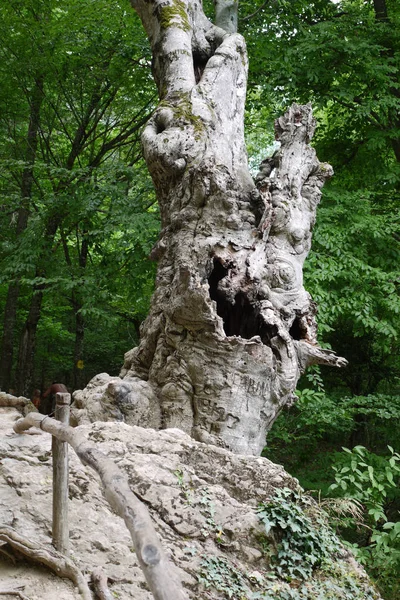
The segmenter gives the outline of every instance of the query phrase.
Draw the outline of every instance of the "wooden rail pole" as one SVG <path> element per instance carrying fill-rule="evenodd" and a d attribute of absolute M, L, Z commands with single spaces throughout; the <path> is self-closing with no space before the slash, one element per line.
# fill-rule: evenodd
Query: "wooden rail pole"
<path fill-rule="evenodd" d="M 53 436 L 52 441 L 53 473 L 53 509 L 52 538 L 53 544 L 58 551 L 64 555 L 68 555 L 69 549 L 68 497 L 68 443 L 59 440 Z M 71 397 L 69 393 L 56 393 L 55 419 L 69 426 L 69 421 Z"/>

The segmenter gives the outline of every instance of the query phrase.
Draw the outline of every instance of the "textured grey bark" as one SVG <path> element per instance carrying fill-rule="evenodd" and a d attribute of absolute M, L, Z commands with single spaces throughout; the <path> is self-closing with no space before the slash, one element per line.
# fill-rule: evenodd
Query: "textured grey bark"
<path fill-rule="evenodd" d="M 215 10 L 215 24 L 223 29 L 229 33 L 236 33 L 238 28 L 238 0 L 214 0 Z"/>
<path fill-rule="evenodd" d="M 346 361 L 318 347 L 316 339 L 315 305 L 303 287 L 302 267 L 311 245 L 311 232 L 323 183 L 332 173 L 330 166 L 319 162 L 309 144 L 315 125 L 310 106 L 294 106 L 276 124 L 276 135 L 282 145 L 276 156 L 264 162 L 255 183 L 249 172 L 244 140 L 243 121 L 247 74 L 247 57 L 245 43 L 241 35 L 228 33 L 210 23 L 196 0 L 145 1 L 133 0 L 132 4 L 140 15 L 153 49 L 153 72 L 162 100 L 143 132 L 144 154 L 157 192 L 162 218 L 162 232 L 153 253 L 159 264 L 156 286 L 150 313 L 142 328 L 140 346 L 127 353 L 122 376 L 128 380 L 137 377 L 146 380 L 159 399 L 161 411 L 161 427 L 179 427 L 198 440 L 223 445 L 238 453 L 259 454 L 265 443 L 265 437 L 283 406 L 294 401 L 294 391 L 300 374 L 308 365 L 320 363 L 342 366 Z"/>

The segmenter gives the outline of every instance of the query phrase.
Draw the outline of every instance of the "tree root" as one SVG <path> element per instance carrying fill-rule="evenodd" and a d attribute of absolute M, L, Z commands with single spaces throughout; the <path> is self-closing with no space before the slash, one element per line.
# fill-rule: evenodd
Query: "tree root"
<path fill-rule="evenodd" d="M 32 427 L 38 427 L 64 442 L 69 442 L 82 462 L 90 466 L 100 475 L 106 498 L 113 509 L 124 521 L 131 535 L 137 557 L 147 582 L 155 600 L 186 600 L 187 596 L 178 580 L 173 567 L 167 558 L 153 526 L 152 521 L 147 509 L 144 505 L 131 490 L 126 475 L 116 466 L 114 462 L 96 448 L 94 444 L 89 443 L 79 430 L 63 424 L 47 416 L 31 412 L 24 418 L 17 421 L 14 425 L 14 431 L 19 434 Z"/>
<path fill-rule="evenodd" d="M 25 594 L 21 593 L 25 586 L 18 586 L 17 588 L 9 589 L 4 589 L 0 588 L 0 596 L 2 595 L 6 595 L 10 596 L 12 595 L 16 596 L 20 598 L 20 600 L 29 600 L 29 599 Z"/>
<path fill-rule="evenodd" d="M 52 549 L 46 549 L 41 545 L 26 538 L 17 533 L 13 528 L 3 525 L 0 529 L 0 541 L 8 544 L 13 549 L 34 562 L 38 563 L 47 567 L 51 570 L 58 576 L 70 579 L 78 588 L 82 596 L 83 600 L 94 600 L 87 583 L 83 575 L 73 562 L 65 556 Z"/>
<path fill-rule="evenodd" d="M 93 570 L 91 577 L 92 582 L 94 587 L 95 593 L 98 600 L 114 600 L 114 599 L 108 587 L 107 580 L 107 576 L 101 567 L 97 567 L 97 568 Z"/>

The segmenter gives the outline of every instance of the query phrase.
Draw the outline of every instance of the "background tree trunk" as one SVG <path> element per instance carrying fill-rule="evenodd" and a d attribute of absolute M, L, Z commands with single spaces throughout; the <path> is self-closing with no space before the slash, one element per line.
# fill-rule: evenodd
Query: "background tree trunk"
<path fill-rule="evenodd" d="M 210 23 L 196 1 L 171 2 L 132 2 L 143 22 L 153 48 L 153 71 L 162 101 L 143 132 L 144 153 L 157 192 L 162 218 L 162 231 L 153 255 L 159 260 L 158 276 L 150 314 L 143 326 L 140 346 L 126 355 L 123 376 L 146 378 L 160 400 L 163 427 L 179 427 L 199 440 L 221 444 L 238 453 L 259 454 L 265 444 L 265 436 L 284 405 L 293 402 L 295 388 L 301 371 L 313 363 L 346 364 L 332 353 L 318 348 L 316 341 L 315 306 L 302 285 L 302 266 L 310 247 L 311 231 L 324 180 L 333 173 L 329 165 L 320 164 L 308 143 L 315 130 L 310 106 L 294 106 L 276 125 L 276 134 L 282 145 L 276 157 L 263 163 L 256 186 L 248 168 L 243 129 L 247 71 L 247 58 L 244 40 L 240 35 L 228 33 Z"/>
<path fill-rule="evenodd" d="M 35 290 L 31 301 L 29 313 L 23 328 L 20 340 L 16 374 L 15 379 L 16 393 L 19 395 L 24 395 L 29 397 L 32 393 L 33 385 L 33 377 L 37 327 L 40 319 L 43 297 L 44 283 L 40 286 L 35 286 Z"/>
<path fill-rule="evenodd" d="M 74 361 L 73 384 L 74 389 L 78 389 L 84 387 L 84 373 L 83 369 L 84 361 L 84 348 L 85 326 L 85 318 L 81 311 L 83 305 L 78 291 L 74 291 L 72 299 L 71 299 L 74 310 L 75 318 L 75 333 L 74 356 Z M 83 277 L 86 268 L 89 249 L 89 243 L 87 238 L 84 234 L 79 252 L 79 261 L 80 273 Z"/>
<path fill-rule="evenodd" d="M 0 389 L 6 391 L 10 389 L 12 385 L 12 370 L 14 350 L 14 332 L 16 320 L 20 285 L 19 281 L 16 282 L 8 286 L 6 301 L 4 311 L 3 328 L 3 332 L 0 357 Z"/>
<path fill-rule="evenodd" d="M 43 99 L 43 93 L 44 77 L 39 74 L 35 79 L 33 90 L 29 99 L 30 109 L 25 156 L 26 165 L 22 173 L 21 184 L 21 204 L 19 209 L 16 230 L 17 239 L 25 230 L 28 223 L 32 190 L 34 180 L 33 173 L 37 150 L 40 121 L 40 112 Z M 14 349 L 14 334 L 20 288 L 20 282 L 19 277 L 15 282 L 11 283 L 8 288 L 4 313 L 3 334 L 0 355 L 0 389 L 8 391 L 12 383 L 12 372 Z"/>
<path fill-rule="evenodd" d="M 34 286 L 29 312 L 21 334 L 15 380 L 16 389 L 18 394 L 31 395 L 33 388 L 34 362 L 35 358 L 37 329 L 41 315 L 43 295 L 46 284 L 42 283 Z M 102 82 L 100 81 L 93 92 L 81 122 L 77 126 L 74 137 L 71 141 L 71 146 L 65 162 L 65 168 L 68 174 L 61 177 L 54 189 L 56 195 L 61 194 L 67 190 L 73 179 L 72 172 L 74 166 L 87 141 L 90 120 L 102 98 L 101 90 Z M 68 208 L 65 204 L 57 207 L 56 212 L 50 211 L 45 223 L 44 232 L 45 243 L 43 247 L 43 252 L 39 257 L 39 261 L 36 271 L 36 276 L 45 279 L 47 274 L 47 258 L 52 248 L 57 231 L 68 212 Z M 75 347 L 75 354 L 81 350 L 83 346 L 84 327 L 82 319 L 78 315 L 77 322 L 77 341 Z M 32 172 L 27 180 L 30 184 L 30 190 L 33 181 Z M 37 141 L 35 136 L 35 150 L 37 145 Z M 86 247 L 85 261 L 87 257 L 87 249 Z"/>
<path fill-rule="evenodd" d="M 21 333 L 15 379 L 16 390 L 19 395 L 25 395 L 29 397 L 33 390 L 34 359 L 35 355 L 37 329 L 41 315 L 43 296 L 46 287 L 46 283 L 42 282 L 34 285 L 29 311 L 28 315 Z M 45 243 L 43 247 L 48 256 L 52 247 L 56 233 L 62 219 L 61 215 L 49 216 L 44 234 Z M 46 269 L 45 256 L 43 256 L 40 263 L 36 269 L 36 277 L 44 279 L 46 275 Z"/>

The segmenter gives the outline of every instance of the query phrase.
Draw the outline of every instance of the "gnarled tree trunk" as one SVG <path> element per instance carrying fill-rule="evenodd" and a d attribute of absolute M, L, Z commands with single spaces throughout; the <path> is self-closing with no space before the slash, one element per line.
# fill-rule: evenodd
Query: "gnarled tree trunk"
<path fill-rule="evenodd" d="M 148 381 L 160 401 L 162 427 L 179 427 L 199 440 L 222 444 L 237 453 L 258 454 L 264 446 L 266 434 L 284 405 L 293 402 L 294 391 L 301 372 L 310 364 L 323 363 L 341 366 L 345 361 L 318 347 L 316 339 L 315 305 L 303 287 L 302 266 L 310 247 L 312 229 L 323 183 L 332 173 L 330 166 L 319 162 L 309 143 L 315 129 L 310 106 L 293 106 L 276 124 L 276 135 L 281 144 L 278 154 L 264 162 L 255 183 L 249 171 L 244 140 L 243 124 L 247 69 L 247 54 L 243 38 L 213 25 L 204 15 L 199 0 L 132 0 L 148 34 L 153 50 L 153 69 L 161 100 L 143 134 L 144 155 L 156 189 L 162 215 L 162 232 L 153 254 L 160 264 L 150 313 L 144 324 L 139 347 L 127 353 L 122 377 L 139 377 Z"/>

